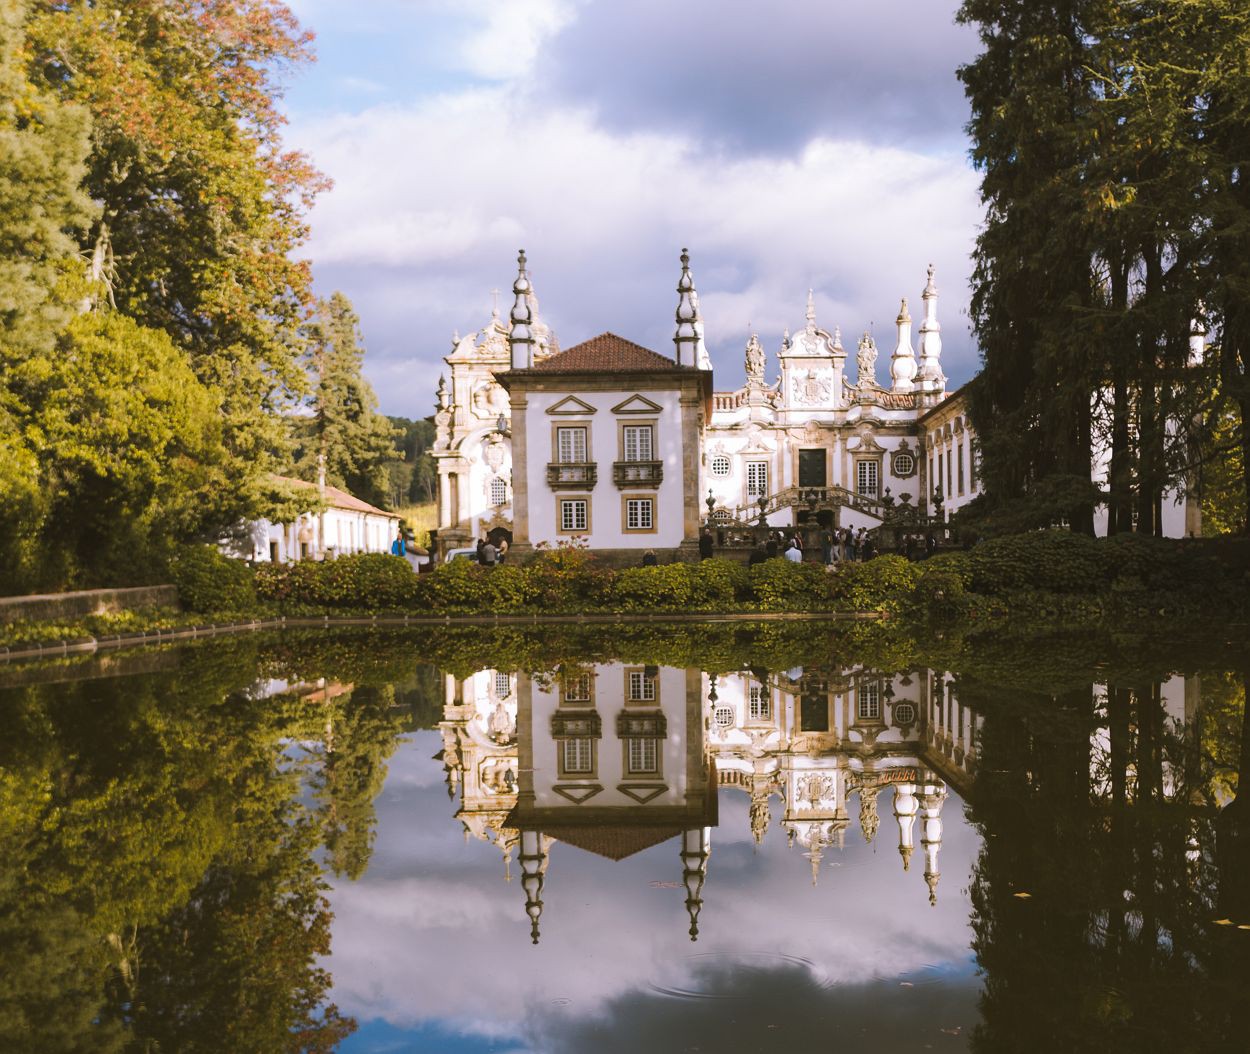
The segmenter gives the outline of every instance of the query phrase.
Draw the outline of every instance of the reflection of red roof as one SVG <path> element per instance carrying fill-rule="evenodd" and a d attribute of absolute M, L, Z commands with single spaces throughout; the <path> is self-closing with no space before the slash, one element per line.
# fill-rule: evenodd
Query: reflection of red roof
<path fill-rule="evenodd" d="M 631 826 L 618 827 L 600 826 L 578 826 L 543 828 L 543 833 L 561 842 L 615 861 L 619 860 L 683 834 L 681 828 L 669 826 Z"/>
<path fill-rule="evenodd" d="M 334 508 L 379 515 L 398 520 L 397 514 L 377 508 L 347 492 L 327 484 L 325 488 L 326 504 Z M 309 490 L 316 494 L 317 490 L 316 484 L 294 478 L 274 475 L 273 479 L 280 483 L 301 490 Z"/>
<path fill-rule="evenodd" d="M 534 364 L 528 372 L 539 373 L 622 373 L 671 371 L 675 370 L 694 371 L 694 367 L 679 367 L 675 361 L 609 332 L 602 334 Z"/>

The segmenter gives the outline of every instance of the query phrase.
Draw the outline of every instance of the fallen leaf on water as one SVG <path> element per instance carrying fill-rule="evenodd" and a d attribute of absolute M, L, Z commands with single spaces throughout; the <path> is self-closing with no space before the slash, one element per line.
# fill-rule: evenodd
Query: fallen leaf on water
<path fill-rule="evenodd" d="M 1017 898 L 1026 899 L 1031 898 L 1031 894 L 1027 892 L 1017 892 L 1012 895 Z"/>
<path fill-rule="evenodd" d="M 1232 920 L 1228 918 L 1223 918 L 1221 919 L 1214 920 L 1215 924 L 1225 926 L 1233 925 Z"/>
<path fill-rule="evenodd" d="M 939 1030 L 944 1034 L 955 1036 L 961 1035 L 961 1027 L 955 1027 L 953 1028 L 943 1028 Z"/>
<path fill-rule="evenodd" d="M 1246 924 L 1240 924 L 1237 929 L 1244 930 L 1250 930 L 1250 925 Z"/>
<path fill-rule="evenodd" d="M 901 987 L 914 987 L 913 983 L 904 981 L 899 983 Z"/>

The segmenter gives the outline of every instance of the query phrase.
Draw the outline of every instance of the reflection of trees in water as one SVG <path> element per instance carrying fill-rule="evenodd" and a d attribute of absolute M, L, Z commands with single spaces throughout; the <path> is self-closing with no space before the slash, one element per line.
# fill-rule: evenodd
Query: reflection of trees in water
<path fill-rule="evenodd" d="M 1167 721 L 1158 682 L 1110 686 L 1101 700 L 1088 685 L 1051 696 L 1006 693 L 964 682 L 961 697 L 987 715 L 981 738 L 981 766 L 972 799 L 973 817 L 985 837 L 971 883 L 974 946 L 984 977 L 981 1023 L 972 1042 L 976 1051 L 1192 1050 L 1235 1049 L 1247 1034 L 1250 935 L 1234 924 L 1250 922 L 1244 891 L 1250 881 L 1244 821 L 1219 808 L 1219 789 L 1236 782 L 1227 768 L 1229 735 L 1213 734 L 1244 706 L 1244 683 L 1218 685 L 1213 677 L 1195 719 L 1183 727 Z M 1238 720 L 1241 777 L 1249 773 L 1244 721 Z"/>
<path fill-rule="evenodd" d="M 283 744 L 308 738 L 321 715 L 294 694 L 258 700 L 236 693 L 256 667 L 245 650 L 191 652 L 178 673 L 0 692 L 6 734 L 0 742 L 0 991 L 0 1048 L 18 1050 L 304 1051 L 330 1049 L 355 1026 L 324 1003 L 331 979 L 315 960 L 329 950 L 330 915 L 314 853 L 321 836 L 318 818 L 300 803 L 304 765 L 291 762 Z"/>

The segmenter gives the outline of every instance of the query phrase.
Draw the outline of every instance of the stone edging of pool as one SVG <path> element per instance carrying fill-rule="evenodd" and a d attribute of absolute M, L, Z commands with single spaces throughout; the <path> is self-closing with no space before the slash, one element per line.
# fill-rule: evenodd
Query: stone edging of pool
<path fill-rule="evenodd" d="M 469 625 L 537 625 L 557 623 L 641 623 L 807 621 L 871 621 L 883 617 L 877 612 L 760 612 L 756 613 L 703 613 L 654 615 L 633 613 L 608 614 L 459 616 L 364 616 L 286 617 L 143 631 L 42 643 L 21 644 L 14 647 L 0 645 L 0 662 L 33 658 L 53 658 L 147 644 L 189 640 L 268 629 L 305 628 L 348 626 L 378 626 L 401 627 Z"/>

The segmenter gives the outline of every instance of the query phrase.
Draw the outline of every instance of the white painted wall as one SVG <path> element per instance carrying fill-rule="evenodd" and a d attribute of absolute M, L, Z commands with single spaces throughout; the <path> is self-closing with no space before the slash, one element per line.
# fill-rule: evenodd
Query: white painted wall
<path fill-rule="evenodd" d="M 529 539 L 535 545 L 543 541 L 552 546 L 573 537 L 558 531 L 558 502 L 560 498 L 586 498 L 589 502 L 590 530 L 583 536 L 591 548 L 675 548 L 684 538 L 684 492 L 680 393 L 675 390 L 644 390 L 638 393 L 661 408 L 656 415 L 629 414 L 617 415 L 610 410 L 633 394 L 628 390 L 589 392 L 569 389 L 557 392 L 529 392 L 526 400 L 526 467 L 528 486 Z M 598 481 L 592 491 L 552 490 L 547 485 L 547 465 L 558 460 L 554 449 L 554 425 L 587 425 L 590 437 L 588 457 L 597 463 Z M 654 456 L 663 463 L 663 480 L 659 488 L 641 487 L 618 488 L 613 481 L 613 462 L 624 459 L 618 437 L 619 423 L 643 423 L 655 421 Z M 623 531 L 622 494 L 654 495 L 656 499 L 656 530 L 652 532 Z M 546 411 L 571 395 L 595 408 L 595 413 L 582 416 L 550 415 Z"/>

